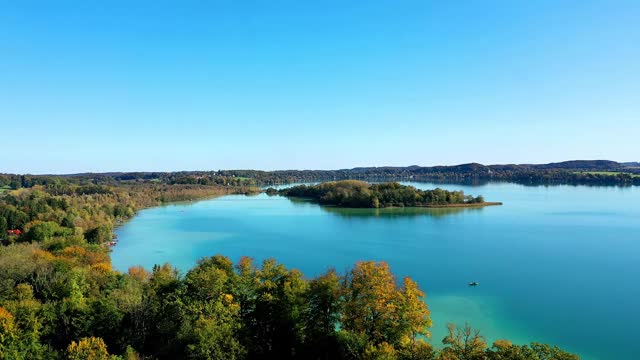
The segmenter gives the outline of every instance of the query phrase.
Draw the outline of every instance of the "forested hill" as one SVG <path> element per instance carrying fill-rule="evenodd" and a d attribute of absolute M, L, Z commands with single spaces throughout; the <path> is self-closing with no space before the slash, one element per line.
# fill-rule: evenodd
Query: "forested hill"
<path fill-rule="evenodd" d="M 626 166 L 615 161 L 603 160 L 575 160 L 569 161 L 555 163 L 532 165 L 528 165 L 534 168 L 541 169 L 558 169 L 581 170 L 589 170 L 594 171 L 598 170 L 605 171 L 615 171 L 622 170 Z"/>
<path fill-rule="evenodd" d="M 486 165 L 473 163 L 450 166 L 440 166 L 424 167 L 415 165 L 406 167 L 362 167 L 334 170 L 282 170 L 272 171 L 250 170 L 188 171 L 171 172 L 85 173 L 80 174 L 31 176 L 25 175 L 0 175 L 0 188 L 5 187 L 18 188 L 46 182 L 55 182 L 57 177 L 81 183 L 108 184 L 112 185 L 122 182 L 156 182 L 168 184 L 215 185 L 232 186 L 242 185 L 251 186 L 259 186 L 289 183 L 355 179 L 360 180 L 376 179 L 468 183 L 481 183 L 493 181 L 518 183 L 528 185 L 562 184 L 579 185 L 612 185 L 621 186 L 640 185 L 640 164 L 636 162 L 621 163 L 607 160 L 575 160 L 562 162 L 545 164 L 520 164 Z"/>
<path fill-rule="evenodd" d="M 632 163 L 621 163 L 603 160 L 577 160 L 557 163 L 543 164 L 524 164 L 486 165 L 473 163 L 450 166 L 442 166 L 422 167 L 417 165 L 405 167 L 361 167 L 349 169 L 333 170 L 288 170 L 267 172 L 247 170 L 226 171 L 222 174 L 255 178 L 262 183 L 273 184 L 291 182 L 307 182 L 333 180 L 355 179 L 366 180 L 370 179 L 409 180 L 441 182 L 472 183 L 481 183 L 493 181 L 511 182 L 529 185 L 560 184 L 583 185 L 616 185 L 621 186 L 640 185 L 640 168 Z"/>

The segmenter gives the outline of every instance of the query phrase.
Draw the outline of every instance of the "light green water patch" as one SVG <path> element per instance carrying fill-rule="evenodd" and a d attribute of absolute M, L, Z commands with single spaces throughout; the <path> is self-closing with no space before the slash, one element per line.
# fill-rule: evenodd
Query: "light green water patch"
<path fill-rule="evenodd" d="M 438 347 L 442 346 L 442 339 L 448 334 L 447 323 L 454 323 L 458 329 L 464 327 L 467 323 L 474 329 L 478 329 L 489 345 L 499 339 L 507 338 L 514 343 L 525 344 L 533 340 L 540 341 L 539 337 L 534 339 L 526 330 L 509 321 L 508 316 L 501 310 L 503 306 L 497 297 L 481 296 L 440 295 L 426 298 L 430 309 L 433 322 L 431 342 L 434 346 Z"/>
<path fill-rule="evenodd" d="M 236 234 L 235 232 L 209 229 L 205 230 L 189 222 L 190 216 L 189 212 L 194 203 L 185 202 L 180 204 L 168 205 L 143 211 L 147 220 L 133 231 L 128 231 L 130 223 L 125 224 L 117 230 L 119 242 L 113 249 L 112 258 L 116 259 L 115 265 L 122 261 L 127 266 L 116 266 L 119 270 L 124 271 L 132 265 L 144 265 L 150 268 L 150 264 L 162 264 L 169 261 L 174 266 L 187 263 L 193 263 L 202 256 L 213 255 L 221 244 L 226 241 L 230 241 Z M 179 266 L 183 272 L 189 269 L 185 266 Z M 211 249 L 210 252 L 201 249 Z"/>
<path fill-rule="evenodd" d="M 479 331 L 489 347 L 497 340 L 506 339 L 515 344 L 522 345 L 530 344 L 531 342 L 554 343 L 554 340 L 542 333 L 535 334 L 528 328 L 511 320 L 509 314 L 505 309 L 505 303 L 497 296 L 483 296 L 439 295 L 437 296 L 427 297 L 426 301 L 431 312 L 432 323 L 430 343 L 437 348 L 443 348 L 442 340 L 448 335 L 447 324 L 454 323 L 457 329 L 462 329 L 467 323 L 473 329 Z M 582 353 L 581 360 L 598 360 L 598 358 Z M 564 350 L 578 352 L 566 346 Z"/>

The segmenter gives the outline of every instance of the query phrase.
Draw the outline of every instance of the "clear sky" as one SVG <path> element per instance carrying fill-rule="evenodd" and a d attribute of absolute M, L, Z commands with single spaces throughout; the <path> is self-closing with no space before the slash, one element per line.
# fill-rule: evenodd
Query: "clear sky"
<path fill-rule="evenodd" d="M 0 0 L 0 172 L 35 173 L 63 173 L 96 171 L 208 170 L 245 168 L 264 169 L 333 169 L 359 166 L 456 164 L 469 162 L 494 163 L 538 163 L 576 159 L 605 159 L 640 162 L 640 0 L 434 1 L 370 0 L 214 1 L 63 1 Z"/>

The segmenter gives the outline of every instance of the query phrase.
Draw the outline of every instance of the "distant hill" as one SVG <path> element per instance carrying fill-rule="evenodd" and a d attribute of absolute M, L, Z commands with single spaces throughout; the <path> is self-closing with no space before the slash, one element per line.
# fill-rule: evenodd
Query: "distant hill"
<path fill-rule="evenodd" d="M 338 171 L 356 173 L 371 173 L 369 172 L 388 173 L 402 171 L 407 172 L 411 172 L 419 174 L 424 173 L 473 173 L 477 174 L 490 173 L 493 171 L 514 171 L 537 170 L 569 170 L 576 171 L 580 170 L 587 171 L 614 171 L 619 170 L 627 166 L 634 166 L 633 164 L 640 166 L 640 163 L 627 163 L 622 164 L 618 162 L 607 160 L 572 160 L 568 161 L 544 164 L 514 164 L 492 165 L 485 165 L 477 163 L 471 163 L 456 165 L 445 165 L 425 167 L 414 165 L 406 167 L 393 167 L 389 166 L 379 167 L 360 167 L 349 169 L 343 169 Z"/>
<path fill-rule="evenodd" d="M 604 160 L 574 160 L 562 162 L 537 165 L 531 166 L 538 169 L 557 169 L 580 170 L 598 170 L 602 171 L 607 170 L 616 170 L 620 169 L 624 166 L 619 163 L 614 161 Z"/>
<path fill-rule="evenodd" d="M 245 185 L 268 185 L 303 182 L 318 182 L 330 180 L 345 180 L 350 179 L 388 181 L 405 179 L 410 180 L 479 184 L 493 181 L 502 182 L 512 182 L 531 185 L 543 184 L 602 185 L 640 185 L 640 174 L 640 163 L 636 162 L 623 163 L 607 160 L 573 160 L 544 164 L 504 164 L 486 165 L 478 163 L 432 166 L 426 167 L 415 165 L 403 167 L 392 166 L 372 167 L 358 167 L 349 169 L 329 170 L 279 170 L 273 171 L 251 170 L 187 171 L 165 172 L 127 172 L 87 173 L 49 176 L 72 178 L 79 182 L 90 182 L 94 184 L 120 182 L 145 182 L 150 181 L 168 184 L 228 184 L 230 177 L 234 182 L 245 181 Z M 7 181 L 24 182 L 18 175 L 8 175 Z"/>

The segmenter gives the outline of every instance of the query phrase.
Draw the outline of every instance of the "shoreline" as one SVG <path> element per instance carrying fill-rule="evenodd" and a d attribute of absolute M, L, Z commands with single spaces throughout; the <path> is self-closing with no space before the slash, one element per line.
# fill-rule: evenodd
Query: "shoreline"
<path fill-rule="evenodd" d="M 140 212 L 151 209 L 177 205 L 189 205 L 201 201 L 212 200 L 221 197 L 231 195 L 242 195 L 249 196 L 250 193 L 235 193 L 227 190 L 225 193 L 209 194 L 201 197 L 197 197 L 186 199 L 163 201 L 153 205 L 147 206 L 142 206 L 134 211 L 134 215 L 128 218 L 118 219 L 113 223 L 113 228 L 111 233 L 112 237 L 112 241 L 118 238 L 116 231 L 123 226 L 138 217 Z M 117 246 L 117 244 L 108 247 L 108 254 L 111 261 L 111 254 L 113 251 L 113 246 Z"/>
<path fill-rule="evenodd" d="M 482 203 L 457 204 L 430 205 L 423 205 L 419 206 L 409 207 L 407 208 L 474 208 L 492 206 L 500 206 L 504 204 L 501 202 L 484 202 Z"/>

